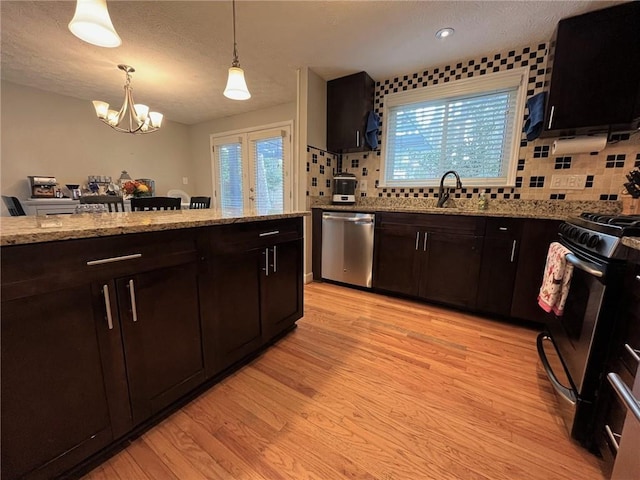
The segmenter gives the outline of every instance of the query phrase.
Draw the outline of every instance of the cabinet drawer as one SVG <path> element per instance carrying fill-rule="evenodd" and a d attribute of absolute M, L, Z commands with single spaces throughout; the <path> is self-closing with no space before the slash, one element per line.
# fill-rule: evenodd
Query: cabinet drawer
<path fill-rule="evenodd" d="M 503 218 L 491 217 L 486 219 L 486 224 L 485 237 L 490 238 L 516 238 L 520 237 L 522 229 L 522 220 L 515 218 Z"/>
<path fill-rule="evenodd" d="M 293 218 L 291 219 L 263 221 L 219 226 L 211 228 L 211 249 L 214 254 L 220 254 L 245 251 L 253 249 L 302 238 L 302 218 Z"/>
<path fill-rule="evenodd" d="M 35 294 L 44 289 L 49 290 L 76 285 L 90 281 L 135 273 L 164 266 L 169 266 L 197 259 L 196 235 L 194 230 L 174 230 L 165 232 L 156 232 L 124 235 L 116 237 L 105 237 L 2 247 L 2 301 Z"/>

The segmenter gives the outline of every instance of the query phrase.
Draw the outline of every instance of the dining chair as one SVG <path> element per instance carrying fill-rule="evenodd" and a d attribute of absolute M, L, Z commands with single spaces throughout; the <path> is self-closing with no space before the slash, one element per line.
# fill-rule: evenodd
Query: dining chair
<path fill-rule="evenodd" d="M 11 216 L 25 216 L 26 214 L 20 202 L 17 197 L 5 196 L 3 194 L 2 198 Z"/>
<path fill-rule="evenodd" d="M 131 200 L 131 210 L 134 211 L 168 210 L 181 210 L 181 198 L 163 197 L 133 197 Z"/>
<path fill-rule="evenodd" d="M 190 202 L 189 209 L 206 209 L 210 208 L 211 197 L 201 196 L 195 196 L 190 198 Z"/>
<path fill-rule="evenodd" d="M 105 195 L 89 195 L 85 196 L 81 196 L 79 199 L 81 204 L 102 204 L 106 206 L 109 212 L 124 212 L 125 210 L 123 198 L 121 196 Z"/>

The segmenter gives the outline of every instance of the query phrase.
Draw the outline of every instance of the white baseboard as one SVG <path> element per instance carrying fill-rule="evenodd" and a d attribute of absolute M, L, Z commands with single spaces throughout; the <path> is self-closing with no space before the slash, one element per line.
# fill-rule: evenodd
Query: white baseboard
<path fill-rule="evenodd" d="M 313 273 L 306 273 L 308 274 L 304 274 L 304 284 L 312 283 L 313 281 Z"/>

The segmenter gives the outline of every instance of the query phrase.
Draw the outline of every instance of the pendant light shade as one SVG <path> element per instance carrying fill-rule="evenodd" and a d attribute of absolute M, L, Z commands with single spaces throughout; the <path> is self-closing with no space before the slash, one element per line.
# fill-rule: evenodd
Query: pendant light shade
<path fill-rule="evenodd" d="M 77 37 L 84 41 L 97 46 L 111 48 L 120 46 L 122 42 L 114 28 L 109 15 L 107 7 L 106 0 L 77 0 L 75 14 L 68 26 L 69 30 Z"/>
<path fill-rule="evenodd" d="M 252 96 L 248 90 L 244 76 L 244 72 L 241 68 L 233 66 L 229 68 L 227 84 L 223 94 L 228 98 L 235 100 L 246 100 Z"/>
<path fill-rule="evenodd" d="M 234 45 L 232 66 L 229 68 L 227 85 L 223 93 L 225 97 L 235 100 L 246 100 L 252 97 L 248 90 L 245 79 L 243 70 L 240 66 L 237 53 L 235 11 L 235 0 L 232 0 L 233 16 L 233 41 Z"/>

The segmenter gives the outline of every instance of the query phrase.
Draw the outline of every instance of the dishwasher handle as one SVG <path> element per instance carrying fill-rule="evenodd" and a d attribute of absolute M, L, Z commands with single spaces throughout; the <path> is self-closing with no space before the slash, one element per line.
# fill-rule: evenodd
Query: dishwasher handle
<path fill-rule="evenodd" d="M 343 217 L 326 215 L 326 216 L 322 216 L 323 220 L 338 221 L 353 223 L 364 224 L 374 223 L 374 217 Z"/>

